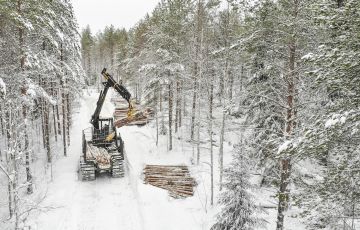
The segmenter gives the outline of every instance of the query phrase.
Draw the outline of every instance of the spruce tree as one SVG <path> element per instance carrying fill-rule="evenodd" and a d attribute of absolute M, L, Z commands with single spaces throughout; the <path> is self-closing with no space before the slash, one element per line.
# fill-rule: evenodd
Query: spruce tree
<path fill-rule="evenodd" d="M 309 77 L 316 80 L 314 85 L 324 96 L 320 107 L 322 112 L 318 113 L 314 122 L 315 126 L 309 126 L 304 137 L 304 143 L 299 147 L 303 151 L 309 153 L 310 157 L 316 160 L 320 166 L 321 178 L 315 176 L 310 180 L 304 181 L 303 192 L 299 198 L 299 202 L 304 209 L 304 215 L 308 218 L 307 225 L 313 228 L 339 227 L 346 223 L 353 223 L 353 218 L 359 215 L 360 211 L 356 205 L 360 198 L 359 181 L 359 150 L 358 143 L 360 135 L 359 131 L 360 119 L 359 107 L 360 83 L 359 78 L 360 64 L 360 49 L 358 43 L 358 36 L 360 29 L 359 9 L 360 5 L 359 1 L 348 0 L 350 1 L 322 1 L 312 9 L 319 13 L 314 17 L 314 21 L 318 24 L 322 43 L 310 53 L 303 58 L 315 67 L 308 71 Z"/>
<path fill-rule="evenodd" d="M 219 203 L 223 206 L 222 210 L 218 215 L 216 224 L 213 225 L 212 230 L 250 230 L 255 229 L 263 223 L 263 220 L 256 216 L 262 211 L 255 205 L 255 198 L 250 191 L 255 187 L 249 182 L 252 162 L 246 152 L 247 151 L 243 151 L 244 145 L 240 145 L 236 145 L 233 155 L 233 160 L 229 168 L 225 169 L 225 181 L 223 186 L 225 190 L 220 196 Z"/>

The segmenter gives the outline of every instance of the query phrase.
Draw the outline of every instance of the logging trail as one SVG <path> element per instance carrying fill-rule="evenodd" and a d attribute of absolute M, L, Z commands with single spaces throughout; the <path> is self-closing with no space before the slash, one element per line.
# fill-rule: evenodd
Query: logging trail
<path fill-rule="evenodd" d="M 112 178 L 106 175 L 101 176 L 94 181 L 90 182 L 82 182 L 78 180 L 77 173 L 77 167 L 79 158 L 81 151 L 81 131 L 90 126 L 89 119 L 95 108 L 98 93 L 85 91 L 81 102 L 81 106 L 73 118 L 73 127 L 71 133 L 71 143 L 68 156 L 60 159 L 54 164 L 53 175 L 53 182 L 49 182 L 47 194 L 42 206 L 51 207 L 51 210 L 40 214 L 32 220 L 31 226 L 36 229 L 41 230 L 75 230 L 118 229 L 141 230 L 143 229 L 140 211 L 136 197 L 131 186 L 131 182 L 128 177 L 122 178 Z M 103 111 L 102 116 L 112 116 L 112 104 L 107 100 Z"/>
<path fill-rule="evenodd" d="M 52 207 L 48 211 L 35 213 L 30 216 L 28 222 L 32 229 L 39 230 L 94 230 L 103 229 L 110 230 L 114 229 L 139 230 L 175 230 L 190 229 L 194 230 L 209 229 L 210 219 L 214 218 L 204 211 L 204 201 L 197 196 L 182 200 L 177 200 L 169 197 L 167 191 L 148 185 L 143 184 L 142 171 L 145 164 L 183 164 L 190 165 L 189 156 L 184 153 L 184 146 L 170 153 L 166 149 L 166 138 L 160 140 L 159 148 L 155 144 L 154 128 L 149 125 L 142 127 L 131 126 L 119 128 L 119 131 L 125 143 L 126 161 L 126 172 L 124 178 L 112 178 L 107 175 L 99 176 L 96 181 L 86 182 L 78 181 L 77 170 L 78 161 L 81 153 L 81 134 L 82 130 L 91 126 L 89 120 L 95 108 L 98 94 L 95 90 L 85 90 L 78 111 L 73 118 L 73 127 L 71 131 L 71 144 L 67 157 L 61 157 L 53 164 L 53 181 L 48 184 L 46 199 L 41 203 L 41 207 Z M 100 116 L 112 116 L 114 109 L 110 99 L 114 92 L 110 92 Z"/>

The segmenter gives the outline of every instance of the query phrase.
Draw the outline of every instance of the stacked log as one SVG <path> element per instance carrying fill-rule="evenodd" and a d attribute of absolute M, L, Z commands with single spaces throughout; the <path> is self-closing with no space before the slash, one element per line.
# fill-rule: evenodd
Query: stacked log
<path fill-rule="evenodd" d="M 193 196 L 194 192 L 194 186 L 196 186 L 195 180 L 191 177 L 187 166 L 175 166 L 153 165 L 146 165 L 143 171 L 144 177 L 144 183 L 152 185 L 163 189 L 168 190 L 170 196 L 174 198 L 184 198 L 188 197 Z"/>
<path fill-rule="evenodd" d="M 128 117 L 127 115 L 127 111 L 123 111 L 121 112 L 126 114 L 126 117 L 124 117 L 120 119 L 116 119 L 115 124 L 116 127 L 119 128 L 123 126 L 130 125 L 144 125 L 148 123 L 150 118 L 153 116 L 153 110 L 150 108 L 146 108 L 145 110 L 141 111 L 136 111 L 136 109 L 135 108 L 135 112 L 132 116 Z"/>
<path fill-rule="evenodd" d="M 106 149 L 97 147 L 92 145 L 92 144 L 87 143 L 87 152 L 86 154 L 87 160 L 91 160 L 95 159 L 98 164 L 99 168 L 109 168 L 110 166 L 110 160 L 111 156 Z"/>
<path fill-rule="evenodd" d="M 124 99 L 120 98 L 116 97 L 118 98 L 113 98 L 110 100 L 114 103 L 115 107 L 114 115 L 115 125 L 118 129 L 119 128 L 123 126 L 128 126 L 135 125 L 139 126 L 147 124 L 152 118 L 154 115 L 154 110 L 150 108 L 146 108 L 142 110 L 140 109 L 140 105 L 138 104 L 134 104 L 134 112 L 130 118 L 128 114 L 129 109 L 128 104 Z"/>

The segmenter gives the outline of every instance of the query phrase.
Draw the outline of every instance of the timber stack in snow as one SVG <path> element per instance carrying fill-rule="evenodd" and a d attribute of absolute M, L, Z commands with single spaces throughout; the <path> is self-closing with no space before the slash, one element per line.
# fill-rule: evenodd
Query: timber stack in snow
<path fill-rule="evenodd" d="M 112 98 L 112 101 L 115 105 L 114 117 L 115 123 L 114 123 L 117 128 L 128 125 L 137 125 L 139 126 L 147 124 L 152 118 L 154 116 L 154 112 L 153 109 L 149 108 L 145 108 L 144 110 L 140 110 L 140 105 L 138 104 L 134 104 L 134 115 L 133 113 L 131 117 L 128 117 L 128 110 L 129 112 L 128 104 L 126 101 L 121 98 Z"/>
<path fill-rule="evenodd" d="M 152 185 L 169 191 L 169 196 L 176 198 L 184 198 L 188 197 L 193 196 L 194 192 L 194 186 L 196 186 L 196 181 L 191 177 L 187 166 L 175 166 L 153 165 L 146 165 L 143 171 L 144 177 L 144 183 Z"/>

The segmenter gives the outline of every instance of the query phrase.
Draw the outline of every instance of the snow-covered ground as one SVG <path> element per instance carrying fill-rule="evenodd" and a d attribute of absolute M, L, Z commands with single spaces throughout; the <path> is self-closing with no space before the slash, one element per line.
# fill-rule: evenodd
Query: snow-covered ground
<path fill-rule="evenodd" d="M 89 120 L 95 108 L 98 94 L 94 91 L 84 91 L 84 95 L 80 101 L 78 111 L 73 118 L 73 127 L 71 133 L 71 145 L 69 149 L 68 157 L 60 157 L 54 165 L 53 170 L 53 181 L 47 185 L 47 196 L 40 206 L 48 207 L 49 211 L 34 213 L 30 216 L 27 224 L 34 230 L 110 230 L 114 229 L 135 230 L 206 230 L 210 229 L 215 219 L 215 215 L 220 209 L 218 205 L 210 206 L 210 177 L 208 164 L 210 157 L 206 148 L 202 148 L 201 163 L 198 167 L 192 164 L 195 150 L 188 142 L 184 141 L 186 133 L 181 129 L 174 139 L 174 148 L 171 152 L 167 150 L 168 143 L 165 136 L 160 138 L 158 147 L 156 143 L 155 130 L 152 124 L 142 127 L 122 127 L 119 131 L 125 143 L 126 159 L 126 177 L 115 179 L 107 175 L 103 175 L 92 182 L 82 182 L 78 180 L 77 171 L 79 157 L 81 153 L 81 131 L 90 126 Z M 194 196 L 186 199 L 174 199 L 168 196 L 167 191 L 142 183 L 142 170 L 145 164 L 184 164 L 190 167 L 192 175 L 196 178 L 198 184 Z M 275 191 L 260 191 L 257 202 L 263 205 L 275 206 L 275 199 L 271 198 Z M 275 229 L 276 209 L 271 209 L 263 216 L 268 222 L 266 229 Z M 235 143 L 236 135 L 234 134 L 227 139 L 229 143 L 225 144 L 225 164 L 231 161 L 231 142 Z M 111 116 L 114 108 L 110 101 L 112 91 L 106 100 L 101 116 Z M 288 219 L 289 222 L 286 229 L 304 229 L 300 224 Z M 218 170 L 215 166 L 215 202 L 218 195 Z M 215 161 L 217 165 L 217 158 L 215 153 Z"/>
<path fill-rule="evenodd" d="M 53 182 L 49 183 L 46 197 L 41 205 L 45 207 L 51 207 L 49 211 L 33 214 L 28 223 L 33 229 L 42 230 L 91 230 L 104 229 L 108 230 L 115 229 L 137 230 L 148 229 L 166 230 L 171 229 L 209 229 L 211 215 L 205 209 L 207 205 L 197 196 L 183 200 L 177 200 L 169 197 L 166 191 L 142 183 L 141 173 L 144 164 L 148 163 L 177 164 L 190 164 L 187 153 L 181 152 L 181 148 L 168 153 L 166 148 L 157 148 L 155 144 L 154 130 L 150 127 L 124 127 L 119 130 L 125 142 L 125 149 L 127 156 L 127 170 L 125 178 L 114 179 L 106 175 L 101 176 L 92 182 L 82 182 L 78 180 L 77 172 L 78 162 L 81 151 L 81 131 L 90 126 L 88 122 L 96 104 L 97 94 L 93 93 L 85 93 L 79 111 L 73 118 L 72 138 L 68 156 L 58 160 L 53 168 Z M 109 96 L 101 115 L 108 116 L 112 114 L 113 106 L 109 101 Z"/>
<path fill-rule="evenodd" d="M 57 229 L 61 230 L 70 229 L 115 229 L 121 226 L 125 229 L 142 229 L 141 213 L 138 208 L 138 204 L 134 193 L 127 178 L 119 179 L 113 179 L 107 176 L 102 176 L 95 181 L 84 183 L 78 180 L 77 172 L 78 162 L 81 151 L 82 129 L 89 127 L 89 119 L 93 111 L 97 98 L 95 94 L 89 95 L 85 94 L 79 112 L 75 115 L 71 135 L 72 138 L 68 156 L 57 161 L 53 170 L 53 182 L 49 184 L 46 198 L 41 206 L 51 207 L 50 211 L 40 214 L 32 219 L 30 224 L 34 229 L 53 230 Z M 108 103 L 104 108 L 105 114 L 111 114 L 111 104 Z"/>

